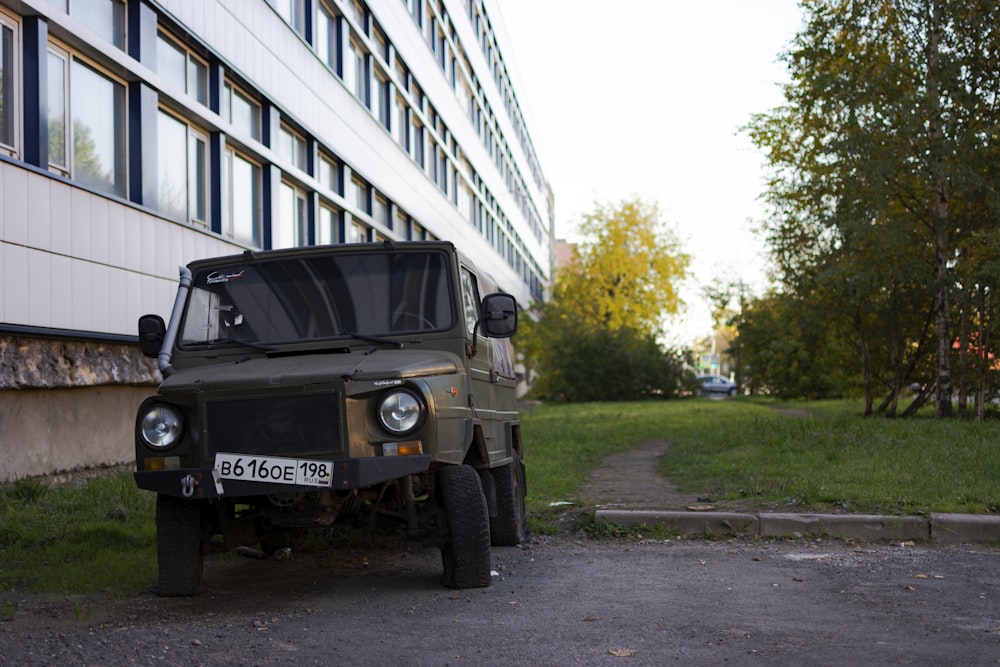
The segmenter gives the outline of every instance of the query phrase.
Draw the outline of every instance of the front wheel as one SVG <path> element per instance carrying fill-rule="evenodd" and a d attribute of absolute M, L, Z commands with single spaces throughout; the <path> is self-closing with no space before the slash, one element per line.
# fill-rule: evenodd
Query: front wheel
<path fill-rule="evenodd" d="M 161 596 L 187 596 L 196 595 L 204 589 L 202 548 L 206 514 L 203 501 L 187 500 L 159 493 L 157 497 L 156 512 L 157 548 L 159 580 L 155 593 Z"/>
<path fill-rule="evenodd" d="M 450 465 L 440 469 L 438 481 L 440 500 L 445 512 L 447 533 L 441 550 L 444 570 L 441 582 L 446 586 L 459 589 L 490 586 L 490 525 L 488 508 L 479 477 L 475 469 L 467 465 Z"/>
<path fill-rule="evenodd" d="M 491 471 L 495 483 L 497 504 L 497 516 L 493 517 L 490 524 L 492 546 L 516 546 L 524 541 L 528 536 L 527 517 L 525 503 L 526 486 L 523 464 L 515 452 L 512 462 Z"/>

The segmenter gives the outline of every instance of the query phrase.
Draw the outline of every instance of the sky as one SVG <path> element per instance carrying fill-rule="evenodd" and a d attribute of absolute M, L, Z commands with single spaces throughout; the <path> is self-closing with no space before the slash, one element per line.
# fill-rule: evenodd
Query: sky
<path fill-rule="evenodd" d="M 495 30 L 501 34 L 501 49 L 543 171 L 554 192 L 557 237 L 572 241 L 581 239 L 576 229 L 582 214 L 594 210 L 594 203 L 614 204 L 636 196 L 657 206 L 662 220 L 674 231 L 692 262 L 680 295 L 687 306 L 667 332 L 668 343 L 689 344 L 712 333 L 710 310 L 702 295 L 703 286 L 742 280 L 760 292 L 766 285 L 766 261 L 761 240 L 753 231 L 766 213 L 759 196 L 764 186 L 764 157 L 740 130 L 754 115 L 782 104 L 780 84 L 788 79 L 779 56 L 799 29 L 802 19 L 796 0 L 717 0 L 711 4 L 686 0 L 500 0 L 487 5 Z"/>

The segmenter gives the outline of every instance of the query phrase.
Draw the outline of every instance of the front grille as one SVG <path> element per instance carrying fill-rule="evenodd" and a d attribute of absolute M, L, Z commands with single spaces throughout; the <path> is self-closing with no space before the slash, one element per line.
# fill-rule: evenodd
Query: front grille
<path fill-rule="evenodd" d="M 206 405 L 207 439 L 211 453 L 226 452 L 271 456 L 334 455 L 342 452 L 339 406 L 339 395 L 335 393 L 250 398 L 209 401 Z"/>

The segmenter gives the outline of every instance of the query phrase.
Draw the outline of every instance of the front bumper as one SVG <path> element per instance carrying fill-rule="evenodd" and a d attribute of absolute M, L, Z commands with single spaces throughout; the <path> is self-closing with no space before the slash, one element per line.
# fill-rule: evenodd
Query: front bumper
<path fill-rule="evenodd" d="M 421 455 L 335 459 L 332 463 L 334 469 L 332 482 L 329 487 L 308 486 L 226 479 L 216 480 L 212 468 L 189 468 L 155 471 L 136 471 L 135 478 L 138 487 L 144 489 L 171 496 L 195 499 L 208 499 L 222 497 L 237 497 L 304 492 L 314 492 L 326 489 L 340 491 L 369 487 L 387 481 L 425 472 L 430 468 L 430 454 Z"/>

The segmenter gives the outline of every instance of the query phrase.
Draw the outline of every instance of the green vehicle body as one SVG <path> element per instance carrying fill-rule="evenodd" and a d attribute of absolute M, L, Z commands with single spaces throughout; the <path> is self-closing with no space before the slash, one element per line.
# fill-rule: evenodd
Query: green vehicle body
<path fill-rule="evenodd" d="M 136 484 L 157 494 L 158 593 L 185 596 L 203 591 L 202 555 L 211 549 L 260 545 L 265 553 L 297 532 L 334 526 L 338 521 L 391 517 L 406 523 L 409 536 L 442 549 L 445 585 L 460 588 L 490 585 L 490 546 L 518 544 L 526 535 L 524 457 L 516 398 L 517 379 L 509 340 L 517 326 L 517 304 L 448 242 L 386 242 L 259 252 L 195 261 L 183 270 L 169 326 L 156 314 L 139 318 L 139 340 L 145 354 L 158 358 L 164 378 L 156 394 L 143 401 L 136 418 Z"/>

